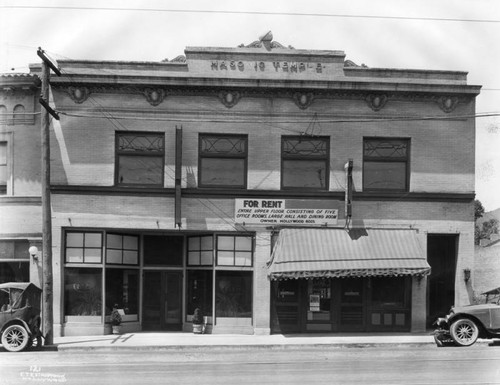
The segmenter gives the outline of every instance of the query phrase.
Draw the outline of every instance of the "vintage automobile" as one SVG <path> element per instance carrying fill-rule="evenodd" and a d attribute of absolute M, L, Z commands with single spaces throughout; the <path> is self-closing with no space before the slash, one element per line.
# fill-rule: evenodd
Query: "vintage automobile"
<path fill-rule="evenodd" d="M 41 319 L 40 316 L 40 309 L 41 289 L 31 283 L 16 282 L 0 284 L 0 323 L 1 343 L 6 350 L 13 352 L 21 351 L 27 348 L 31 348 L 40 347 L 42 343 L 42 336 L 40 330 Z"/>
<path fill-rule="evenodd" d="M 452 307 L 448 315 L 444 318 L 438 318 L 434 324 L 438 326 L 434 333 L 434 338 L 436 343 L 439 347 L 451 345 L 465 346 L 469 346 L 474 344 L 478 338 L 493 339 L 500 338 L 500 287 L 481 294 L 485 295 L 485 303 L 481 304 Z"/>

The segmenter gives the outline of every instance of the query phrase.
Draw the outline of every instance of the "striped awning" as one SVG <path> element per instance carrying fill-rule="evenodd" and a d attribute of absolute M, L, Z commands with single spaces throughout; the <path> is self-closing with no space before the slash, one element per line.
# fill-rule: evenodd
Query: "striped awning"
<path fill-rule="evenodd" d="M 271 259 L 268 264 L 268 275 L 273 280 L 307 278 L 352 277 L 387 276 L 421 276 L 430 274 L 430 267 L 426 259 L 426 254 L 419 240 L 416 230 L 355 229 L 348 230 L 340 229 L 324 229 L 281 229 Z"/>

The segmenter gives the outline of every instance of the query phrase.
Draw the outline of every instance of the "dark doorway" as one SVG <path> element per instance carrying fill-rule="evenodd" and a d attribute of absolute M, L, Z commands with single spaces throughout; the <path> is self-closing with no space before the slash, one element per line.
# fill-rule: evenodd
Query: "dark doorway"
<path fill-rule="evenodd" d="M 431 274 L 428 280 L 428 309 L 427 326 L 430 327 L 437 317 L 441 317 L 447 314 L 451 306 L 454 306 L 456 265 L 458 248 L 458 235 L 439 235 L 429 234 L 427 238 L 427 258 L 431 268 Z"/>
<path fill-rule="evenodd" d="M 168 330 L 177 331 L 182 329 L 182 272 L 166 271 L 145 271 L 144 276 L 143 309 L 143 330 L 152 331 L 157 331 Z"/>
<path fill-rule="evenodd" d="M 341 280 L 340 281 L 340 330 L 345 331 L 361 331 L 365 329 L 365 297 L 364 290 L 366 285 L 364 279 L 354 278 L 346 278 Z"/>
<path fill-rule="evenodd" d="M 297 279 L 290 279 L 292 280 L 274 281 L 273 280 L 271 285 L 272 291 L 271 303 L 272 317 L 271 333 L 295 333 L 300 332 L 302 327 L 301 316 L 301 294 L 300 292 L 303 285 L 301 285 L 301 281 Z"/>

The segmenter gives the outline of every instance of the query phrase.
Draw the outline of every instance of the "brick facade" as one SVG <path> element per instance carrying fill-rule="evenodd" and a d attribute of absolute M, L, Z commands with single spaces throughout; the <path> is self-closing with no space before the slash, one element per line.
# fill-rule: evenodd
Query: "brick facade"
<path fill-rule="evenodd" d="M 247 197 L 326 201 L 339 212 L 338 230 L 344 227 L 345 162 L 353 159 L 353 207 L 351 227 L 356 228 L 415 229 L 425 250 L 428 234 L 456 234 L 457 239 L 454 299 L 457 305 L 468 303 L 467 289 L 462 278 L 463 268 L 473 268 L 474 137 L 475 96 L 479 93 L 479 86 L 468 86 L 464 72 L 371 69 L 346 66 L 344 52 L 250 47 L 232 48 L 186 48 L 186 62 L 152 63 L 63 61 L 59 63 L 70 76 L 52 79 L 52 90 L 56 109 L 62 112 L 61 120 L 52 124 L 51 141 L 55 324 L 56 335 L 104 333 L 104 322 L 84 325 L 67 322 L 64 312 L 64 235 L 67 230 L 131 231 L 137 233 L 192 234 L 248 232 L 254 235 L 253 278 L 253 304 L 251 326 L 214 327 L 213 332 L 238 332 L 268 334 L 271 329 L 271 284 L 266 270 L 271 253 L 271 234 L 280 229 L 235 222 L 235 200 Z M 164 132 L 165 139 L 164 187 L 149 189 L 115 186 L 115 148 L 116 132 Z M 198 189 L 199 135 L 208 133 L 248 135 L 247 189 Z M 285 135 L 325 136 L 329 138 L 329 185 L 326 191 L 286 191 L 281 189 L 281 138 Z M 369 137 L 410 139 L 409 166 L 409 190 L 401 193 L 376 193 L 363 191 L 363 139 Z M 428 278 L 418 279 L 414 277 L 411 284 L 411 332 L 425 330 L 429 299 Z M 182 127 L 181 228 L 175 230 L 175 201 L 176 127 Z M 131 330 L 141 330 L 141 319 L 126 326 Z M 189 329 L 184 302 L 183 329 Z"/>

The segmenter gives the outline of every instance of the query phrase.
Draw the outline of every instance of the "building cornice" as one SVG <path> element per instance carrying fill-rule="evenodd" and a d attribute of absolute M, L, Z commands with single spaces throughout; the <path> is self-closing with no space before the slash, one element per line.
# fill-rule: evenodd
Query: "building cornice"
<path fill-rule="evenodd" d="M 406 85 L 372 84 L 364 88 L 350 82 L 335 82 L 327 84 L 319 84 L 325 82 L 317 82 L 316 86 L 309 84 L 310 88 L 305 88 L 306 84 L 299 82 L 280 83 L 275 81 L 258 83 L 253 86 L 242 86 L 240 81 L 222 86 L 222 83 L 213 83 L 211 78 L 211 85 L 198 85 L 194 82 L 188 85 L 171 84 L 167 85 L 130 85 L 56 82 L 52 84 L 53 89 L 64 92 L 77 104 L 82 104 L 93 94 L 130 94 L 143 96 L 148 103 L 155 107 L 160 105 L 171 96 L 206 96 L 218 98 L 225 107 L 231 108 L 244 98 L 272 97 L 291 99 L 301 109 L 306 109 L 313 104 L 314 100 L 323 99 L 364 100 L 371 109 L 377 112 L 383 109 L 387 103 L 394 101 L 431 102 L 435 103 L 446 113 L 452 112 L 459 104 L 469 104 L 479 92 L 480 87 L 456 85 L 439 86 L 435 85 L 426 85 L 418 88 Z"/>

